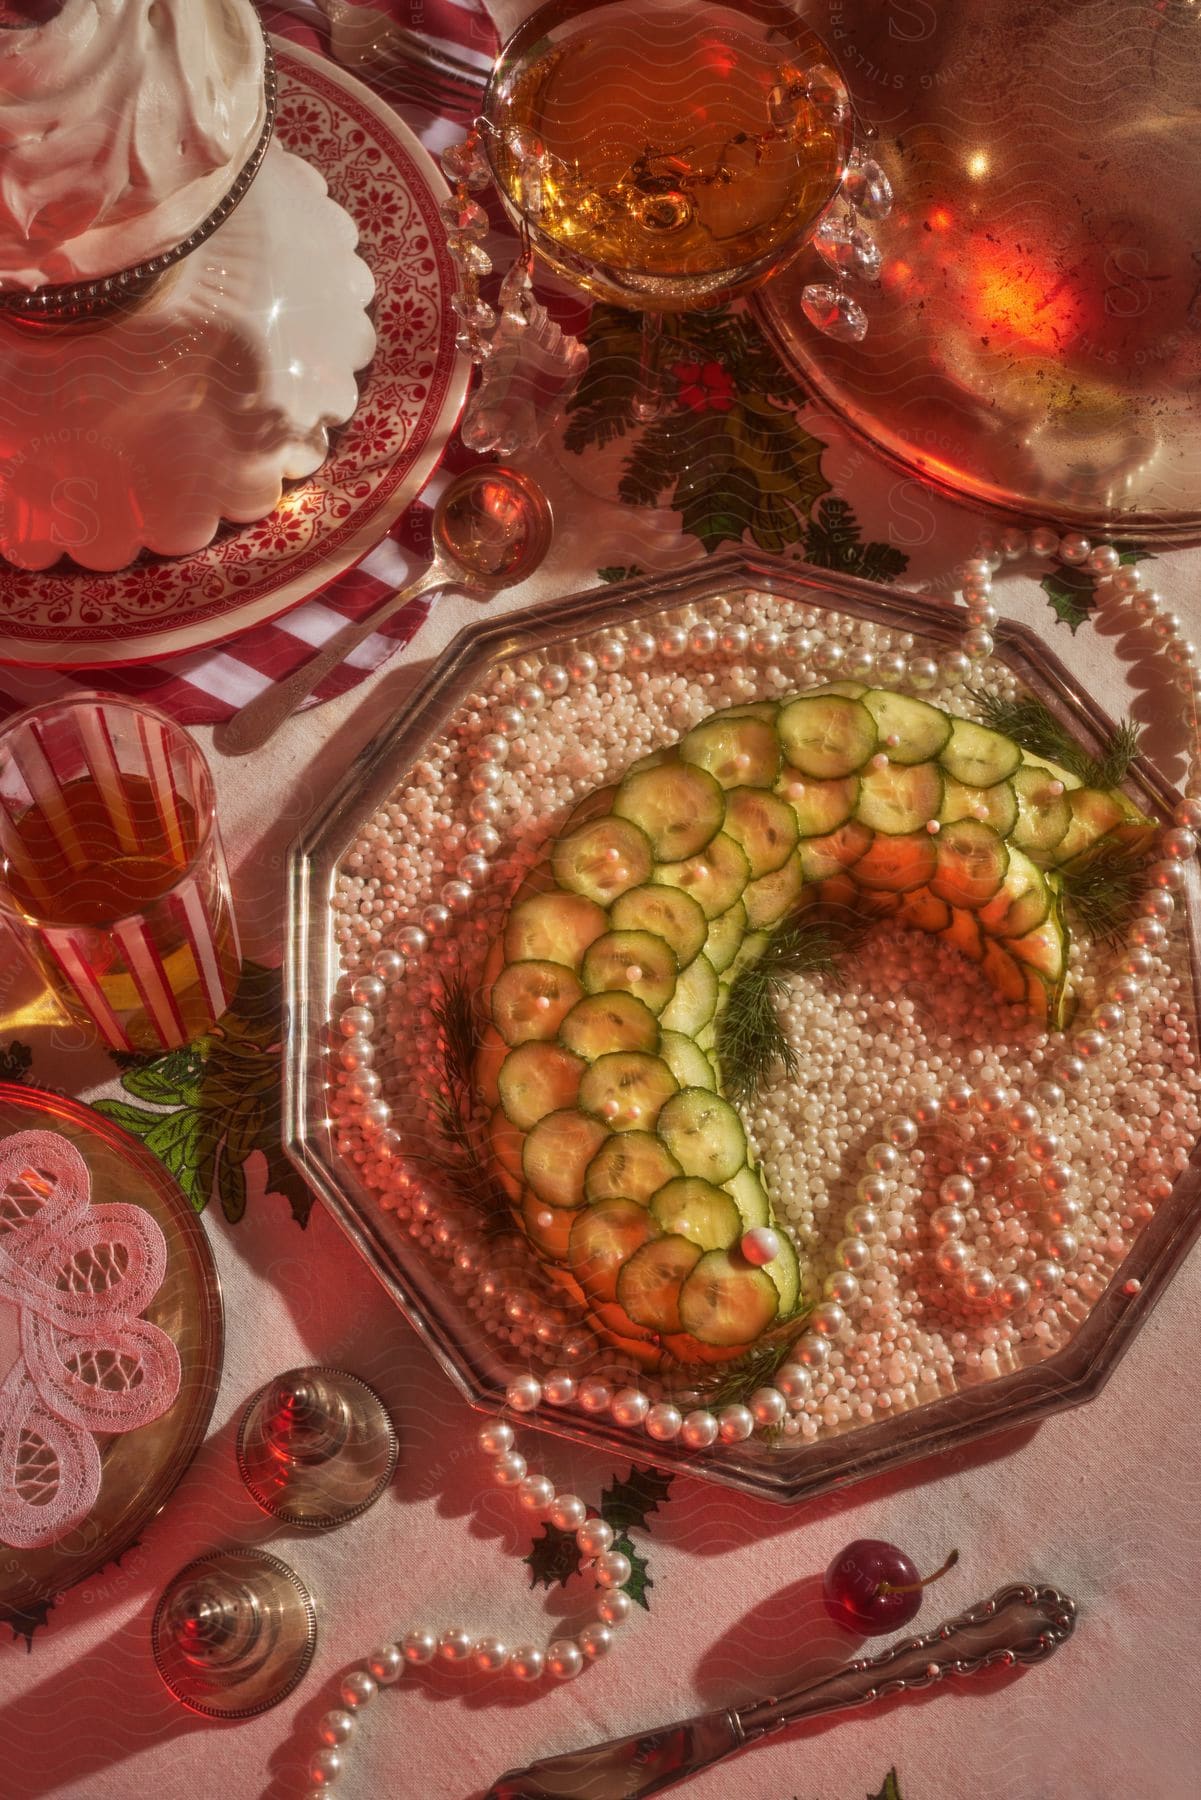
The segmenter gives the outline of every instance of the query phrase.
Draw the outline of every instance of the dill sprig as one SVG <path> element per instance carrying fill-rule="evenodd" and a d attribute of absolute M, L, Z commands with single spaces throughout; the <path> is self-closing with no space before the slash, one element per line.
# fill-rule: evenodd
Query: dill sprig
<path fill-rule="evenodd" d="M 433 1164 L 458 1192 L 500 1229 L 508 1222 L 509 1204 L 481 1147 L 480 1136 L 472 1121 L 475 1086 L 474 1063 L 480 1040 L 480 1024 L 473 992 L 459 971 L 442 978 L 442 992 L 430 1007 L 440 1036 L 443 1080 L 434 1088 L 431 1104 L 440 1142 L 434 1149 L 413 1159 Z"/>
<path fill-rule="evenodd" d="M 774 1003 L 793 975 L 815 972 L 839 980 L 839 956 L 858 941 L 859 927 L 842 927 L 836 932 L 829 924 L 803 916 L 783 923 L 757 962 L 743 971 L 732 985 L 718 1028 L 717 1051 L 724 1093 L 737 1104 L 752 1101 L 763 1088 L 774 1065 L 781 1065 L 786 1077 L 794 1078 L 800 1069 L 796 1055 L 780 1023 Z"/>
<path fill-rule="evenodd" d="M 1125 927 L 1141 888 L 1146 852 L 1145 844 L 1103 843 L 1091 853 L 1070 863 L 1062 869 L 1063 894 L 1076 919 L 1094 938 L 1111 943 L 1122 942 Z"/>
<path fill-rule="evenodd" d="M 1042 701 L 1028 694 L 1009 701 L 994 695 L 977 695 L 985 723 L 1032 754 L 1054 762 L 1074 774 L 1087 786 L 1104 789 L 1118 786 L 1124 780 L 1139 748 L 1141 729 L 1128 718 L 1116 727 L 1104 744 L 1099 755 L 1093 757 L 1070 734 Z"/>
<path fill-rule="evenodd" d="M 706 1406 L 711 1408 L 743 1403 L 760 1387 L 770 1384 L 794 1350 L 796 1341 L 813 1307 L 809 1306 L 787 1321 L 786 1325 L 771 1333 L 745 1356 L 727 1365 L 714 1375 L 709 1383 L 700 1385 L 699 1391 Z"/>

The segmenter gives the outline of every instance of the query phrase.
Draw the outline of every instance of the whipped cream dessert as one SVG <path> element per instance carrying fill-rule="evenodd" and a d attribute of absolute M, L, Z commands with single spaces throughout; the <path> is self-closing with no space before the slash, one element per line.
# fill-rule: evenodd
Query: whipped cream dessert
<path fill-rule="evenodd" d="M 189 236 L 223 198 L 254 148 L 264 124 L 263 35 L 249 0 L 63 0 L 60 9 L 28 7 L 30 24 L 0 28 L 0 292 L 106 276 L 167 251 Z"/>

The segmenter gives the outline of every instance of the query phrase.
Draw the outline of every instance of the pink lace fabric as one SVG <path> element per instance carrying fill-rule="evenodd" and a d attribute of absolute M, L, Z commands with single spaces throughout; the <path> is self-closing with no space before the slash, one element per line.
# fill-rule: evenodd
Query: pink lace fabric
<path fill-rule="evenodd" d="M 88 1515 L 100 1492 L 101 1459 L 96 1437 L 133 1431 L 162 1415 L 176 1400 L 181 1376 L 178 1350 L 165 1332 L 139 1316 L 155 1296 L 166 1272 L 167 1246 L 158 1224 L 143 1208 L 127 1203 L 92 1203 L 90 1173 L 78 1149 L 56 1132 L 32 1130 L 0 1139 L 0 1313 L 15 1308 L 16 1355 L 0 1386 L 0 1543 L 23 1550 L 57 1542 Z"/>

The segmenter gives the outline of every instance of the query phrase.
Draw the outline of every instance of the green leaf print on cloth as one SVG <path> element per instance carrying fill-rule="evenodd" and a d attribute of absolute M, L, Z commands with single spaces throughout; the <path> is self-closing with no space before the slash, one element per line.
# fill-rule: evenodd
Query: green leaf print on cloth
<path fill-rule="evenodd" d="M 199 1214 L 215 1197 L 229 1221 L 241 1219 L 246 1207 L 245 1163 L 253 1151 L 260 1151 L 267 1162 L 267 1190 L 287 1197 L 297 1223 L 306 1224 L 313 1197 L 284 1155 L 280 1142 L 282 1022 L 281 972 L 246 963 L 231 1008 L 204 1037 L 155 1061 L 123 1058 L 122 1088 L 133 1100 L 98 1100 L 96 1109 L 132 1133 L 165 1164 Z"/>
<path fill-rule="evenodd" d="M 631 1563 L 631 1574 L 623 1588 L 638 1605 L 649 1611 L 648 1591 L 654 1586 L 646 1557 L 639 1552 L 628 1534 L 631 1527 L 651 1530 L 648 1515 L 659 1510 L 660 1504 L 668 1498 L 673 1479 L 650 1468 L 631 1468 L 625 1480 L 615 1480 L 603 1490 L 599 1509 L 590 1509 L 590 1516 L 600 1516 L 615 1530 L 613 1549 L 625 1555 Z M 530 1571 L 530 1585 L 565 1585 L 581 1568 L 581 1556 L 573 1533 L 547 1523 L 524 1560 Z"/>

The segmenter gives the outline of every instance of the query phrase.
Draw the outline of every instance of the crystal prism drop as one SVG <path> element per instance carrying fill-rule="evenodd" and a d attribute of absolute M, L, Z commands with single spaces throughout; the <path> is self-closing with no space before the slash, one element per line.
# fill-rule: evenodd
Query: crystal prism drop
<path fill-rule="evenodd" d="M 801 100 L 805 91 L 800 82 L 779 80 L 771 89 L 767 98 L 768 116 L 773 127 L 783 131 L 789 131 L 795 124 Z"/>
<path fill-rule="evenodd" d="M 469 198 L 453 195 L 439 206 L 439 212 L 448 229 L 460 235 L 482 238 L 490 228 L 487 214 L 477 202 Z"/>
<path fill-rule="evenodd" d="M 850 296 L 827 284 L 808 284 L 802 291 L 801 304 L 805 317 L 815 329 L 836 341 L 854 343 L 860 342 L 868 330 L 868 320 L 863 308 Z"/>
<path fill-rule="evenodd" d="M 563 332 L 531 294 L 523 317 L 507 312 L 496 329 L 481 381 L 465 412 L 461 436 L 471 449 L 504 456 L 536 444 L 562 407 L 587 361 L 587 351 L 579 340 Z"/>
<path fill-rule="evenodd" d="M 518 258 L 503 277 L 499 292 L 500 309 L 502 314 L 524 324 L 528 308 L 526 296 L 532 292 L 532 278 L 523 258 Z"/>
<path fill-rule="evenodd" d="M 831 268 L 844 275 L 867 281 L 874 281 L 878 278 L 882 260 L 880 249 L 868 232 L 838 219 L 826 219 L 817 229 L 814 235 L 815 247 Z"/>
<path fill-rule="evenodd" d="M 854 163 L 846 173 L 842 190 L 842 197 L 868 219 L 880 220 L 888 216 L 893 204 L 893 190 L 887 174 L 873 158 Z"/>
<path fill-rule="evenodd" d="M 493 264 L 490 256 L 474 238 L 452 233 L 447 236 L 447 246 L 451 255 L 464 270 L 478 277 L 487 276 L 492 270 Z"/>
<path fill-rule="evenodd" d="M 821 65 L 809 71 L 804 88 L 808 99 L 831 120 L 840 121 L 846 117 L 849 110 L 849 97 L 845 83 L 837 71 L 825 65 Z"/>
<path fill-rule="evenodd" d="M 457 185 L 462 185 L 472 191 L 479 191 L 488 186 L 491 178 L 487 160 L 477 144 L 469 140 L 449 144 L 441 154 L 440 160 L 442 169 L 448 180 Z"/>
<path fill-rule="evenodd" d="M 505 140 L 510 150 L 519 162 L 539 161 L 546 155 L 545 141 L 535 132 L 518 127 L 506 133 Z"/>
<path fill-rule="evenodd" d="M 451 299 L 452 309 L 466 325 L 478 330 L 489 330 L 496 322 L 496 314 L 491 306 L 476 297 L 455 293 Z"/>

